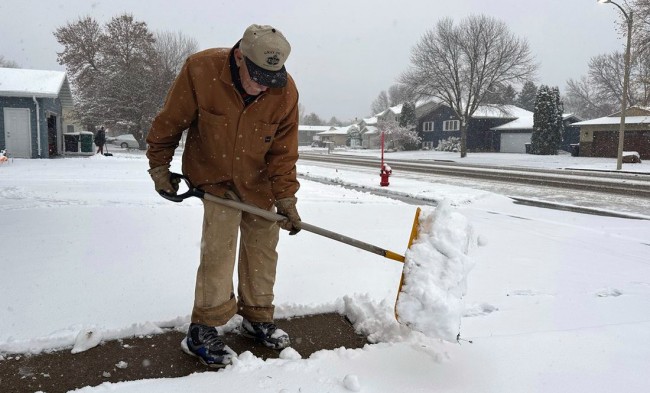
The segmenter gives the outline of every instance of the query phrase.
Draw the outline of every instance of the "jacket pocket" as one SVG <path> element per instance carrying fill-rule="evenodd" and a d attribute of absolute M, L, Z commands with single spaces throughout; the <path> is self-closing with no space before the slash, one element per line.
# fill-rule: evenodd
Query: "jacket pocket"
<path fill-rule="evenodd" d="M 198 128 L 202 140 L 206 142 L 211 146 L 225 142 L 227 137 L 228 121 L 227 117 L 223 115 L 217 115 L 201 108 L 199 108 L 198 119 Z"/>
<path fill-rule="evenodd" d="M 262 154 L 266 153 L 270 148 L 273 142 L 279 124 L 271 124 L 260 122 L 256 122 L 253 137 L 251 141 L 252 144 L 251 149 L 254 153 Z"/>
<path fill-rule="evenodd" d="M 226 116 L 222 115 L 217 115 L 210 112 L 199 107 L 198 119 L 199 127 L 202 131 L 209 131 L 216 128 L 223 128 L 227 127 L 227 120 Z"/>

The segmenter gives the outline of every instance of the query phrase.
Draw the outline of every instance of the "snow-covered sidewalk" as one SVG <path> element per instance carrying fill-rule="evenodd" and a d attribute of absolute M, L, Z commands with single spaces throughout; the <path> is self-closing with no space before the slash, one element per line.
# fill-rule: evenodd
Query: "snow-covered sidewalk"
<path fill-rule="evenodd" d="M 83 392 L 212 392 L 218 385 L 229 391 L 265 392 L 428 391 L 453 392 L 519 392 L 610 391 L 647 392 L 650 386 L 645 374 L 650 365 L 650 322 L 650 263 L 647 258 L 650 221 L 594 216 L 517 205 L 505 197 L 487 192 L 402 179 L 390 184 L 397 192 L 435 194 L 470 222 L 483 244 L 471 252 L 475 265 L 468 278 L 460 336 L 474 343 L 452 344 L 427 337 L 394 322 L 393 311 L 402 264 L 307 233 L 281 237 L 276 299 L 278 317 L 342 310 L 377 343 L 363 348 L 321 351 L 304 360 L 295 355 L 267 362 L 243 352 L 232 367 L 218 373 L 205 373 L 172 380 L 148 380 L 86 388 Z M 108 338 L 150 333 L 161 325 L 182 327 L 189 319 L 200 238 L 201 204 L 197 199 L 175 204 L 156 196 L 146 170 L 146 160 L 142 155 L 117 153 L 114 157 L 68 158 L 60 160 L 17 160 L 0 167 L 0 268 L 0 353 L 7 358 L 14 352 L 35 352 L 58 347 L 71 347 L 80 331 L 92 327 Z M 298 196 L 302 219 L 391 250 L 405 251 L 415 207 L 375 195 L 304 180 Z M 336 176 L 352 183 L 370 175 L 339 170 Z M 323 168 L 299 166 L 299 171 L 328 177 Z"/>

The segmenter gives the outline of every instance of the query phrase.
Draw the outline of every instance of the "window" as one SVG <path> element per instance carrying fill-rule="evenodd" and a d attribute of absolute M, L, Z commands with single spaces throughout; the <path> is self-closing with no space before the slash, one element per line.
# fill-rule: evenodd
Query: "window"
<path fill-rule="evenodd" d="M 460 128 L 460 121 L 458 120 L 449 120 L 443 122 L 443 131 L 458 131 Z"/>
<path fill-rule="evenodd" d="M 422 131 L 425 132 L 429 132 L 433 131 L 433 128 L 434 122 L 430 121 L 428 122 L 423 122 L 422 125 Z"/>
<path fill-rule="evenodd" d="M 424 141 L 426 142 L 422 142 L 422 148 L 425 150 L 430 150 L 434 148 L 433 143 L 433 141 Z"/>

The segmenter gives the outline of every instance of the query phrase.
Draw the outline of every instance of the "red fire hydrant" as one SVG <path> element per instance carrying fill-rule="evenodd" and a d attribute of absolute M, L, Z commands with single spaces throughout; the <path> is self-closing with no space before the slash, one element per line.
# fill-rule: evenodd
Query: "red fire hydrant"
<path fill-rule="evenodd" d="M 384 163 L 384 132 L 382 131 L 380 136 L 381 146 L 380 144 L 381 150 L 381 157 L 380 182 L 380 186 L 389 186 L 389 177 L 392 173 L 392 169 L 388 165 Z"/>
<path fill-rule="evenodd" d="M 380 186 L 388 186 L 389 184 L 389 177 L 392 173 L 392 169 L 388 165 L 384 163 L 381 168 L 380 173 L 380 177 L 381 181 L 380 182 Z"/>

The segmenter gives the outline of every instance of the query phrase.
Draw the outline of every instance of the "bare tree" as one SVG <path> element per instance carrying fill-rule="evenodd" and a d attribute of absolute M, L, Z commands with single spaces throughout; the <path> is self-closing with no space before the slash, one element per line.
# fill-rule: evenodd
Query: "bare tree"
<path fill-rule="evenodd" d="M 304 124 L 305 113 L 306 109 L 304 105 L 302 103 L 298 103 L 299 119 L 299 124 Z"/>
<path fill-rule="evenodd" d="M 399 83 L 398 84 L 394 84 L 389 87 L 388 91 L 389 105 L 390 107 L 405 103 L 406 102 L 413 101 L 407 86 L 403 84 Z"/>
<path fill-rule="evenodd" d="M 3 55 L 0 55 L 0 67 L 7 68 L 20 68 L 18 64 L 19 63 L 14 62 L 16 61 L 5 59 Z"/>
<path fill-rule="evenodd" d="M 181 32 L 159 31 L 154 34 L 154 39 L 153 48 L 157 56 L 158 67 L 153 71 L 158 74 L 155 79 L 156 88 L 152 92 L 154 101 L 158 108 L 162 107 L 167 94 L 176 77 L 179 73 L 186 59 L 192 54 L 198 52 L 198 42 L 193 38 L 186 36 Z"/>
<path fill-rule="evenodd" d="M 75 114 L 87 128 L 102 125 L 119 128 L 133 134 L 142 146 L 153 117 L 160 107 L 161 83 L 158 73 L 161 67 L 160 58 L 154 48 L 154 36 L 148 29 L 146 23 L 137 21 L 128 13 L 113 18 L 103 27 L 91 17 L 85 17 L 57 29 L 54 34 L 60 44 L 64 45 L 64 50 L 57 55 L 59 63 L 66 66 L 72 83 L 75 95 Z"/>
<path fill-rule="evenodd" d="M 584 118 L 589 119 L 605 116 L 614 112 L 618 106 L 615 103 L 603 101 L 595 87 L 585 75 L 577 80 L 570 79 L 567 83 L 566 94 L 564 101 L 565 109 L 569 112 Z"/>
<path fill-rule="evenodd" d="M 373 102 L 371 106 L 371 115 L 375 115 L 380 113 L 384 111 L 390 107 L 390 104 L 387 92 L 385 91 L 381 91 L 378 96 Z"/>
<path fill-rule="evenodd" d="M 419 97 L 431 97 L 442 101 L 452 109 L 461 121 L 461 158 L 467 155 L 467 123 L 484 99 L 487 93 L 502 84 L 517 83 L 532 79 L 537 66 L 533 61 L 527 41 L 513 35 L 504 23 L 491 17 L 481 15 L 468 17 L 456 25 L 451 19 L 442 19 L 434 29 L 427 31 L 412 50 L 410 69 L 403 73 L 399 80 Z"/>
<path fill-rule="evenodd" d="M 180 71 L 186 59 L 192 54 L 198 51 L 198 42 L 193 38 L 186 36 L 181 32 L 160 31 L 155 33 L 155 41 L 153 45 L 154 49 L 158 56 L 158 60 L 160 65 L 160 76 L 164 81 L 166 87 L 165 91 L 167 91 Z"/>
<path fill-rule="evenodd" d="M 78 19 L 75 23 L 69 23 L 65 26 L 57 29 L 54 34 L 58 42 L 64 46 L 64 50 L 57 53 L 57 59 L 60 65 L 65 65 L 69 76 L 71 80 L 77 89 L 83 90 L 94 81 L 102 67 L 102 61 L 101 48 L 104 34 L 98 22 L 89 16 Z"/>
<path fill-rule="evenodd" d="M 618 51 L 608 54 L 597 55 L 590 60 L 588 76 L 576 81 L 571 79 L 567 83 L 567 96 L 566 107 L 573 112 L 587 118 L 605 116 L 614 112 L 620 105 L 623 90 L 624 68 L 624 55 Z M 627 97 L 627 102 L 631 105 L 637 105 L 646 106 L 650 105 L 650 52 L 646 53 L 633 52 L 630 67 L 630 79 Z"/>
<path fill-rule="evenodd" d="M 630 6 L 634 16 L 634 43 L 633 45 L 638 53 L 646 53 L 650 52 L 650 0 L 634 0 Z"/>

